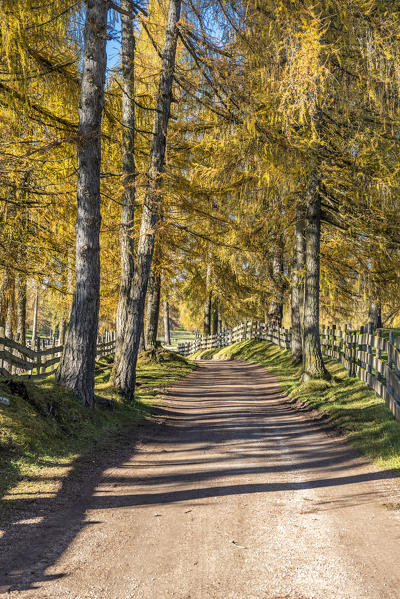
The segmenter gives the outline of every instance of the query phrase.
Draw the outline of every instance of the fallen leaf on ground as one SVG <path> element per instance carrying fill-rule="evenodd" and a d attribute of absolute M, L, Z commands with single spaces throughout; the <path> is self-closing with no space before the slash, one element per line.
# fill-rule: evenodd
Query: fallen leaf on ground
<path fill-rule="evenodd" d="M 248 548 L 242 545 L 241 545 L 235 541 L 233 540 L 232 539 L 232 544 L 233 544 L 237 547 L 239 548 L 248 549 Z"/>

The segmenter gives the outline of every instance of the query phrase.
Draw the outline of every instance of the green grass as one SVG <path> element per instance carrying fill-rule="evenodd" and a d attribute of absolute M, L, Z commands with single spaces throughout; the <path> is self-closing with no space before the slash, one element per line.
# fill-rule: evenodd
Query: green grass
<path fill-rule="evenodd" d="M 177 347 L 176 346 L 180 343 L 185 343 L 193 340 L 194 338 L 194 334 L 193 332 L 182 329 L 178 329 L 176 330 L 172 330 L 171 333 L 171 346 Z M 164 339 L 163 337 L 159 339 L 163 343 L 164 343 Z"/>
<path fill-rule="evenodd" d="M 158 353 L 157 362 L 145 354 L 139 359 L 137 374 L 138 391 L 134 402 L 130 403 L 122 400 L 112 387 L 109 381 L 112 366 L 110 359 L 104 358 L 96 364 L 96 394 L 102 397 L 115 400 L 115 409 L 105 409 L 97 405 L 92 409 L 84 408 L 67 390 L 58 387 L 53 376 L 38 383 L 14 380 L 11 386 L 0 380 L 0 395 L 8 397 L 12 404 L 8 407 L 0 406 L 0 497 L 4 498 L 0 508 L 3 513 L 18 499 L 52 493 L 77 457 L 92 452 L 100 452 L 117 444 L 119 434 L 150 413 L 152 404 L 159 399 L 162 389 L 192 371 L 196 367 L 181 356 L 164 350 Z"/>
<path fill-rule="evenodd" d="M 386 407 L 382 399 L 377 396 L 374 391 L 368 388 L 358 378 L 349 378 L 345 369 L 336 361 L 327 359 L 326 364 L 332 376 L 332 381 L 315 380 L 304 383 L 300 383 L 300 367 L 292 365 L 290 352 L 270 343 L 251 340 L 237 343 L 226 348 L 200 351 L 189 357 L 200 359 L 239 359 L 259 364 L 265 367 L 279 379 L 283 390 L 289 397 L 300 400 L 323 413 L 342 431 L 356 448 L 383 469 L 390 469 L 400 472 L 400 425 Z"/>

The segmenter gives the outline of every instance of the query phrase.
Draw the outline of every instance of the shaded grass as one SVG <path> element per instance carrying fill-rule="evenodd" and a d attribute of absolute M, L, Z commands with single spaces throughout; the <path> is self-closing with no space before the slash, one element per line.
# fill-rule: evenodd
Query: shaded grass
<path fill-rule="evenodd" d="M 240 342 L 225 348 L 197 352 L 190 358 L 205 359 L 237 359 L 244 360 L 264 366 L 279 379 L 283 391 L 290 397 L 301 401 L 325 414 L 346 436 L 356 448 L 383 469 L 392 469 L 400 473 L 400 426 L 386 407 L 384 401 L 358 379 L 348 377 L 347 372 L 340 363 L 330 359 L 326 359 L 326 365 L 332 376 L 332 381 L 317 380 L 300 383 L 301 368 L 292 364 L 290 352 L 268 342 L 251 340 Z"/>
<path fill-rule="evenodd" d="M 92 409 L 85 408 L 66 390 L 58 386 L 53 377 L 37 383 L 26 381 L 22 383 L 16 378 L 11 384 L 0 380 L 0 395 L 8 397 L 12 404 L 8 407 L 0 406 L 0 497 L 21 499 L 29 496 L 53 492 L 62 477 L 76 458 L 86 453 L 103 451 L 117 445 L 119 434 L 150 414 L 152 404 L 159 399 L 162 389 L 192 371 L 196 366 L 181 356 L 164 350 L 157 354 L 157 360 L 144 356 L 139 359 L 137 373 L 138 391 L 135 396 L 135 402 L 125 402 L 115 391 L 110 382 L 112 362 L 108 357 L 96 363 L 96 393 L 103 398 L 114 400 L 114 409 L 105 409 L 97 405 Z M 11 505 L 10 500 L 2 505 Z"/>

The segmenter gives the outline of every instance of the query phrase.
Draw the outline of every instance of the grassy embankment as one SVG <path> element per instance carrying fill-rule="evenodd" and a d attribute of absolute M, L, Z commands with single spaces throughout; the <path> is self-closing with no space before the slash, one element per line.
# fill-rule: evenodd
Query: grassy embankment
<path fill-rule="evenodd" d="M 98 453 L 118 446 L 118 434 L 130 427 L 150 413 L 152 404 L 160 399 L 162 389 L 192 371 L 196 367 L 182 357 L 167 351 L 160 351 L 156 362 L 145 355 L 139 359 L 137 375 L 138 389 L 135 402 L 129 403 L 122 400 L 114 391 L 109 381 L 112 365 L 107 357 L 96 364 L 96 394 L 103 398 L 115 400 L 114 409 L 105 409 L 97 405 L 92 409 L 85 408 L 67 391 L 57 386 L 53 376 L 36 384 L 25 381 L 8 384 L 0 380 L 0 396 L 7 396 L 11 402 L 10 407 L 0 406 L 0 497 L 5 497 L 1 508 L 3 512 L 18 499 L 38 496 L 53 492 L 76 458 L 85 454 Z"/>
<path fill-rule="evenodd" d="M 349 378 L 343 366 L 334 360 L 327 360 L 326 364 L 332 376 L 332 381 L 315 380 L 300 384 L 300 368 L 292 365 L 290 352 L 270 343 L 251 340 L 237 343 L 226 348 L 200 351 L 189 357 L 200 359 L 239 359 L 259 364 L 265 367 L 279 379 L 283 391 L 290 397 L 301 401 L 325 414 L 347 437 L 357 449 L 377 464 L 380 468 L 400 471 L 400 424 L 396 422 L 391 413 L 386 407 L 382 399 L 377 396 L 374 391 L 368 388 L 358 378 Z"/>

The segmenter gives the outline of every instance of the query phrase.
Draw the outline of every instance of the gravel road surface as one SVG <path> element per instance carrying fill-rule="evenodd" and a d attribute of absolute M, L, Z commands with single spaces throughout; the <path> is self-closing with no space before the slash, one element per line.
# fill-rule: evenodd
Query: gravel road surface
<path fill-rule="evenodd" d="M 275 379 L 259 366 L 235 361 L 207 361 L 168 392 L 165 403 L 156 411 L 155 422 L 145 424 L 123 442 L 122 448 L 103 461 L 78 463 L 55 496 L 33 500 L 28 516 L 5 527 L 0 534 L 0 590 L 7 598 L 68 599 L 369 599 L 400 598 L 400 485 L 390 472 L 379 471 L 357 455 L 341 437 L 309 413 L 296 410 L 288 404 Z"/>

